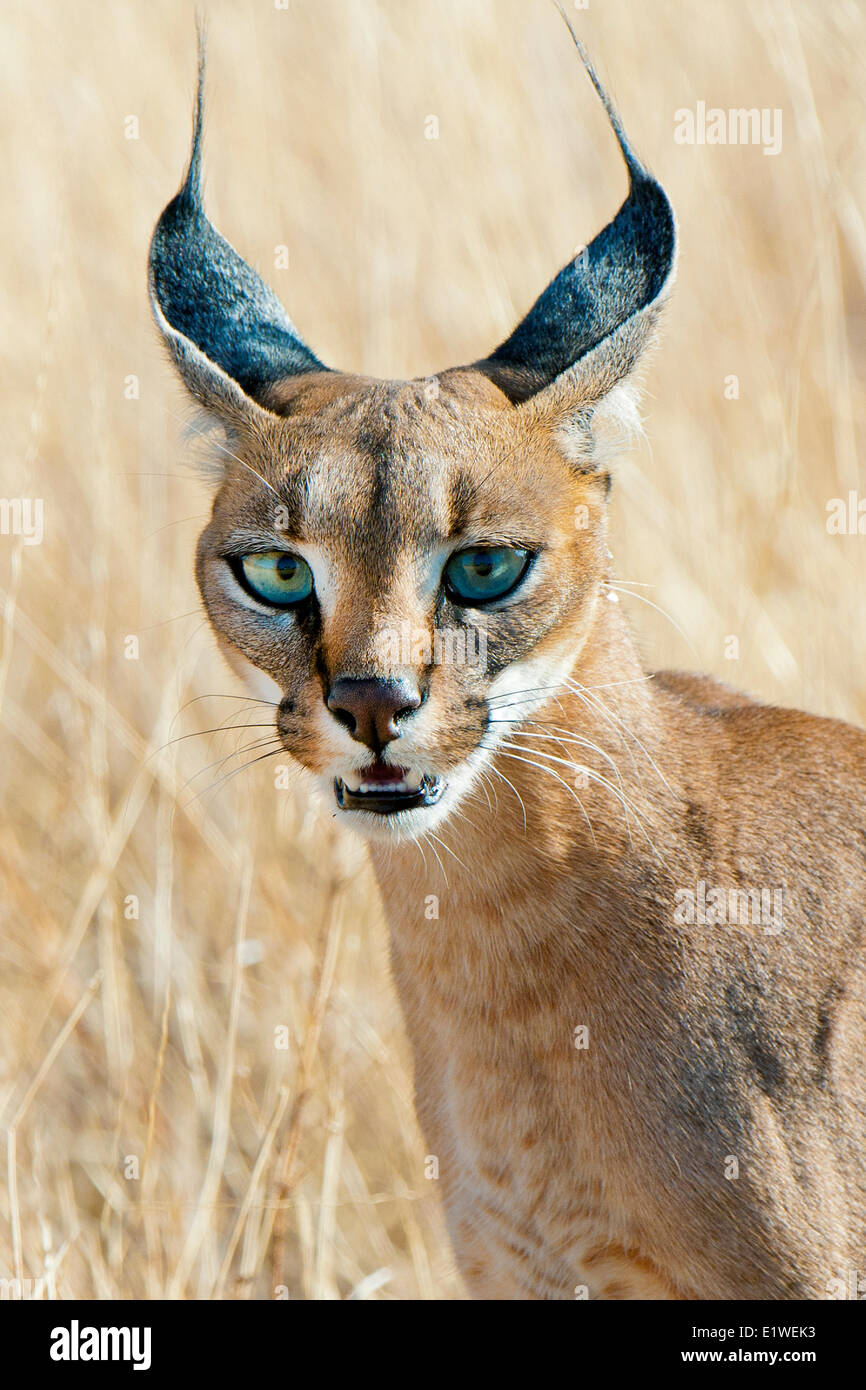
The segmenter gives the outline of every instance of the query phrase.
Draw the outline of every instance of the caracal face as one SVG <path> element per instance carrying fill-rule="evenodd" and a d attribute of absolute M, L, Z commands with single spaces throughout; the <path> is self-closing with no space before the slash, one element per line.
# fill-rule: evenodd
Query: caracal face
<path fill-rule="evenodd" d="M 418 382 L 385 383 L 321 373 L 302 378 L 271 392 L 269 418 L 232 438 L 235 465 L 216 495 L 211 521 L 198 541 L 197 577 L 208 613 L 230 659 L 239 657 L 270 676 L 280 691 L 276 725 L 285 750 L 310 773 L 332 812 L 367 837 L 396 841 L 423 836 L 452 812 L 477 784 L 493 751 L 508 729 L 550 698 L 573 664 L 590 624 L 606 565 L 604 532 L 607 473 L 579 467 L 573 436 L 521 411 L 483 374 L 468 368 Z M 258 553 L 297 555 L 308 569 L 309 594 L 289 608 L 273 607 L 249 583 L 239 557 Z M 344 681 L 382 681 L 404 697 L 382 738 L 336 704 L 331 693 Z M 502 597 L 456 591 L 449 578 L 455 558 L 477 588 L 477 569 L 501 552 L 507 558 Z"/>

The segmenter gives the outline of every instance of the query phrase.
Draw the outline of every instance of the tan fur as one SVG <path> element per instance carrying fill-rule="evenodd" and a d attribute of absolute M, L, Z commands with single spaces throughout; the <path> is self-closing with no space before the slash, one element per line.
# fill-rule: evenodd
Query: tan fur
<path fill-rule="evenodd" d="M 286 383 L 235 432 L 212 519 L 199 544 L 198 574 L 208 611 L 226 649 L 270 673 L 285 695 L 277 720 L 285 746 L 329 794 L 330 779 L 362 756 L 324 706 L 323 691 L 338 675 L 401 674 L 383 662 L 372 636 L 383 620 L 432 629 L 436 602 L 424 585 L 426 557 L 470 534 L 542 545 L 541 571 L 520 600 L 479 619 L 517 694 L 487 703 L 493 678 L 452 666 L 413 671 L 430 695 L 387 756 L 456 779 L 461 794 L 420 830 L 366 824 L 390 929 L 393 969 L 414 1054 L 418 1112 L 439 1183 L 457 1258 L 470 1291 L 491 1298 L 823 1298 L 830 1280 L 862 1264 L 866 1232 L 863 903 L 866 892 L 866 735 L 846 725 L 761 705 L 703 676 L 645 675 L 610 588 L 605 533 L 606 478 L 561 438 L 566 404 L 550 395 L 517 408 L 481 373 L 462 369 L 430 383 L 385 383 L 316 374 Z M 225 588 L 220 551 L 236 528 L 272 528 L 275 494 L 289 500 L 292 542 L 335 581 L 317 635 L 273 631 Z M 784 891 L 783 921 L 708 925 L 677 920 L 677 894 L 702 882 L 723 889 Z M 500 743 L 479 757 L 478 745 L 494 731 Z M 487 727 L 495 710 L 511 724 Z"/>

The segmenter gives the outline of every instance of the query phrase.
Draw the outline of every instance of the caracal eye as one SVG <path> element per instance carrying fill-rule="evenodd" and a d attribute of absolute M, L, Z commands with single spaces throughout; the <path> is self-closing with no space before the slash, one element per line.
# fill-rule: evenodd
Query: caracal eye
<path fill-rule="evenodd" d="M 237 563 L 244 584 L 255 597 L 275 607 L 289 607 L 302 601 L 310 596 L 313 590 L 313 577 L 309 566 L 304 559 L 289 552 L 269 551 L 240 556 Z"/>
<path fill-rule="evenodd" d="M 503 546 L 486 547 L 476 547 L 455 553 L 449 560 L 444 569 L 444 581 L 450 598 L 463 605 L 478 606 L 506 596 L 522 581 L 534 557 L 527 549 Z"/>

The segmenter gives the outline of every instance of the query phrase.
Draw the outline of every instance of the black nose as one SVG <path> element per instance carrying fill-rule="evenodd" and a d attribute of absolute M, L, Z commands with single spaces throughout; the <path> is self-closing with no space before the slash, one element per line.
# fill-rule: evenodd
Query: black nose
<path fill-rule="evenodd" d="M 327 706 L 338 720 L 346 727 L 354 739 L 365 744 L 377 753 L 391 740 L 399 736 L 397 721 L 419 707 L 421 703 L 420 691 L 404 679 L 352 678 L 343 677 L 335 681 L 327 697 Z"/>

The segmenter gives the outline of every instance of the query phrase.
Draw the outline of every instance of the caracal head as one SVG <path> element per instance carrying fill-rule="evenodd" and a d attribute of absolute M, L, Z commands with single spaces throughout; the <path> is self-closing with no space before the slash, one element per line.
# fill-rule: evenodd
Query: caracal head
<path fill-rule="evenodd" d="M 197 543 L 197 578 L 210 621 L 230 662 L 265 673 L 278 690 L 276 727 L 285 750 L 304 767 L 342 821 L 368 836 L 393 841 L 425 835 L 476 788 L 499 742 L 559 690 L 587 638 L 607 571 L 606 502 L 610 480 L 599 443 L 605 418 L 634 415 L 629 378 L 649 340 L 673 276 L 675 227 L 667 197 L 633 154 L 615 114 L 588 69 L 611 117 L 628 168 L 630 194 L 612 222 L 558 275 L 506 341 L 483 361 L 415 381 L 379 381 L 328 370 L 305 345 L 273 293 L 210 224 L 202 208 L 200 185 L 202 82 L 200 78 L 191 160 L 182 186 L 157 223 L 150 252 L 150 292 L 155 318 L 187 389 L 223 431 L 211 520 Z"/>

